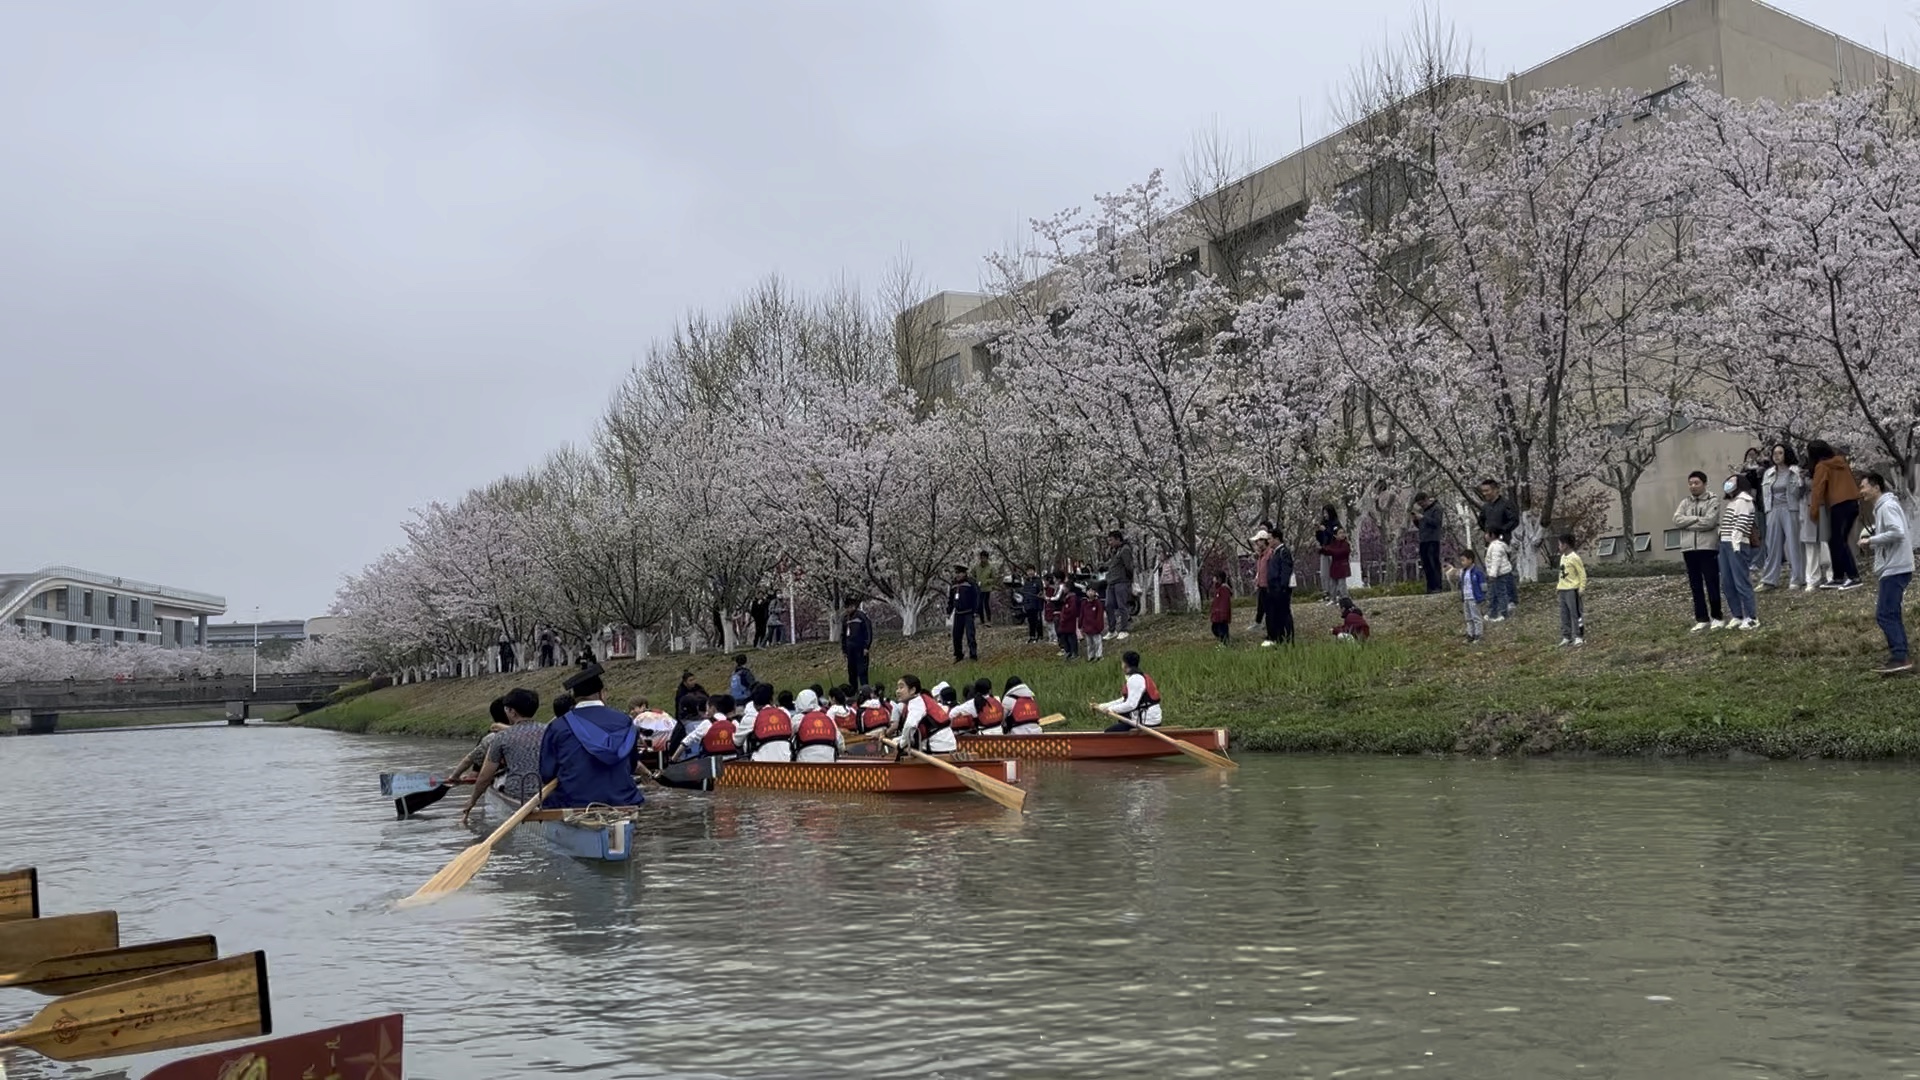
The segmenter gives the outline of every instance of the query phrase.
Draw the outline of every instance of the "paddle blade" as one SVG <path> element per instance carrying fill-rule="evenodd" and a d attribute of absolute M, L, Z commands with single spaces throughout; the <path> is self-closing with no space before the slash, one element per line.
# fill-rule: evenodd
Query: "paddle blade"
<path fill-rule="evenodd" d="M 397 798 L 415 793 L 429 791 L 450 782 L 429 772 L 410 772 L 408 773 L 383 773 L 379 775 L 381 795 L 391 798 Z"/>
<path fill-rule="evenodd" d="M 104 911 L 0 923 L 0 974 L 12 974 L 48 958 L 114 949 L 119 946 L 118 919 L 116 912 Z"/>
<path fill-rule="evenodd" d="M 527 801 L 487 837 L 463 851 L 411 895 L 401 900 L 398 906 L 407 907 L 429 902 L 465 886 L 486 864 L 493 848 L 501 839 L 538 807 L 558 787 L 556 779 L 548 782 L 537 795 Z"/>
<path fill-rule="evenodd" d="M 43 960 L 12 976 L 0 979 L 0 985 L 21 988 L 52 996 L 70 994 L 159 972 L 212 961 L 219 958 L 215 937 L 204 935 Z"/>
<path fill-rule="evenodd" d="M 174 1062 L 146 1075 L 145 1080 L 219 1080 L 236 1077 L 294 1078 L 304 1076 L 365 1076 L 377 1080 L 402 1080 L 403 1014 L 395 1014 L 257 1043 Z"/>
<path fill-rule="evenodd" d="M 39 918 L 40 910 L 36 868 L 29 867 L 0 873 L 0 921 L 6 921 Z"/>
<path fill-rule="evenodd" d="M 414 791 L 394 799 L 397 819 L 406 819 L 438 802 L 449 793 L 450 787 L 444 783 L 436 787 L 423 791 Z"/>
<path fill-rule="evenodd" d="M 669 764 L 657 775 L 660 782 L 668 786 L 701 790 L 710 790 L 715 779 L 722 775 L 724 763 L 720 758 L 703 755 L 695 758 Z"/>
<path fill-rule="evenodd" d="M 64 997 L 47 1005 L 23 1028 L 0 1036 L 0 1046 L 22 1046 L 57 1061 L 79 1061 L 149 1052 L 267 1034 L 271 1031 L 266 953 L 254 952 L 116 983 Z"/>
<path fill-rule="evenodd" d="M 1023 813 L 1026 791 L 968 768 L 957 768 L 958 778 L 971 789 L 1009 809 Z"/>

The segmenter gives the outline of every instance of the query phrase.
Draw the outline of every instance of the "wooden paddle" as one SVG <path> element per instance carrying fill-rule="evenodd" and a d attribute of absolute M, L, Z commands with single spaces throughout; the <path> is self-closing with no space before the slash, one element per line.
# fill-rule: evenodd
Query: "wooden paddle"
<path fill-rule="evenodd" d="M 1170 737 L 1154 728 L 1139 723 L 1131 718 L 1106 709 L 1097 703 L 1088 703 L 1094 710 L 1122 721 L 1147 734 L 1173 747 L 1181 753 L 1217 768 L 1238 769 L 1238 762 L 1219 754 Z"/>
<path fill-rule="evenodd" d="M 511 815 L 485 839 L 467 848 L 412 894 L 398 902 L 404 907 L 430 902 L 465 886 L 488 861 L 492 848 L 544 801 L 557 788 L 557 778 L 545 785 L 536 796 L 530 799 Z"/>
<path fill-rule="evenodd" d="M 213 1080 L 220 1077 L 263 1077 L 338 1076 L 369 1077 L 379 1080 L 400 1080 L 403 1070 L 404 1016 L 398 1013 L 255 1043 L 172 1062 L 146 1074 L 145 1080 Z"/>
<path fill-rule="evenodd" d="M 23 988 L 50 995 L 69 994 L 176 968 L 213 961 L 219 957 L 214 936 L 204 935 L 101 951 L 45 959 L 14 973 L 0 976 L 0 986 Z"/>
<path fill-rule="evenodd" d="M 975 770 L 957 767 L 934 756 L 889 740 L 882 735 L 877 737 L 881 744 L 891 749 L 904 752 L 918 761 L 933 765 L 953 775 L 970 789 L 1016 812 L 1023 812 L 1026 794 L 1022 789 L 985 775 Z"/>
<path fill-rule="evenodd" d="M 0 972 L 16 972 L 44 959 L 119 948 L 118 915 L 113 910 L 0 923 Z"/>
<path fill-rule="evenodd" d="M 879 739 L 884 736 L 885 728 L 879 728 L 868 732 L 848 735 L 845 740 L 848 744 Z M 1040 726 L 1050 726 L 1063 722 L 1065 718 L 1063 714 L 1051 714 L 1037 721 Z M 958 734 L 972 734 L 977 732 L 961 732 Z"/>
<path fill-rule="evenodd" d="M 266 953 L 254 952 L 124 981 L 63 997 L 48 1004 L 24 1027 L 0 1035 L 0 1046 L 21 1046 L 57 1061 L 78 1061 L 134 1054 L 268 1034 L 271 1030 Z"/>
<path fill-rule="evenodd" d="M 39 918 L 40 912 L 36 868 L 29 867 L 0 873 L 0 922 L 14 920 Z"/>

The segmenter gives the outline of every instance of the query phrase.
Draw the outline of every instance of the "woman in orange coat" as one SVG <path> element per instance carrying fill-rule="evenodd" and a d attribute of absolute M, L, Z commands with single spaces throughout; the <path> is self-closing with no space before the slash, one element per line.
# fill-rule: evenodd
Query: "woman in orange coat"
<path fill-rule="evenodd" d="M 1842 590 L 1859 589 L 1858 570 L 1850 543 L 1850 536 L 1857 517 L 1860 492 L 1847 458 L 1822 440 L 1809 442 L 1807 458 L 1813 464 L 1813 477 L 1809 500 L 1809 514 L 1826 514 L 1828 526 L 1828 543 L 1832 561 L 1832 583 L 1821 587 Z"/>

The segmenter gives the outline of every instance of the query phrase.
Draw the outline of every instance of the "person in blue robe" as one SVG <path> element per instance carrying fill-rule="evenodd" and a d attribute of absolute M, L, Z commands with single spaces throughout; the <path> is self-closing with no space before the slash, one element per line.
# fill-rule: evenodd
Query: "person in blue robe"
<path fill-rule="evenodd" d="M 591 805 L 634 806 L 645 801 L 633 778 L 639 767 L 639 739 L 630 717 L 604 703 L 603 669 L 597 663 L 588 666 L 563 684 L 577 699 L 573 709 L 547 726 L 540 748 L 539 772 L 542 782 L 558 779 L 557 788 L 544 804 L 548 808 L 571 808 Z"/>

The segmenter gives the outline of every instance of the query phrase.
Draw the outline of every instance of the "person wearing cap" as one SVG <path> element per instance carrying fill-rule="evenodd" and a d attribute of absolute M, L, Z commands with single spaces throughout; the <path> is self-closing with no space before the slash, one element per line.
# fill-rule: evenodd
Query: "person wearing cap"
<path fill-rule="evenodd" d="M 498 700 L 509 725 L 504 730 L 489 736 L 486 755 L 461 817 L 464 825 L 483 792 L 497 779 L 500 792 L 515 803 L 523 803 L 536 795 L 541 787 L 538 771 L 545 724 L 537 720 L 539 697 L 526 688 L 516 688 Z"/>
<path fill-rule="evenodd" d="M 1265 587 L 1265 620 L 1267 632 L 1261 647 L 1270 647 L 1277 642 L 1290 643 L 1294 640 L 1294 627 L 1291 604 L 1294 563 L 1292 552 L 1284 539 L 1270 538 L 1262 558 L 1266 568 Z"/>
<path fill-rule="evenodd" d="M 844 737 L 841 727 L 827 709 L 822 707 L 817 694 L 811 688 L 796 694 L 795 707 L 797 715 L 794 740 L 798 750 L 794 760 L 805 762 L 830 762 L 836 760 L 844 746 Z"/>
<path fill-rule="evenodd" d="M 1272 537 L 1270 532 L 1263 527 L 1255 531 L 1250 538 L 1253 547 L 1255 616 L 1248 629 L 1253 630 L 1261 627 L 1266 618 L 1268 558 Z"/>
<path fill-rule="evenodd" d="M 566 681 L 565 688 L 577 698 L 575 706 L 566 716 L 548 724 L 540 745 L 539 774 L 541 781 L 558 780 L 556 790 L 545 802 L 547 808 L 582 807 L 597 803 L 614 806 L 633 806 L 645 801 L 633 779 L 639 767 L 640 739 L 631 717 L 604 704 L 603 668 L 594 662 Z"/>

